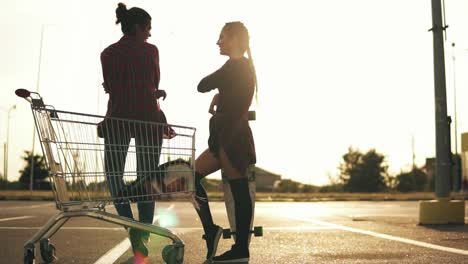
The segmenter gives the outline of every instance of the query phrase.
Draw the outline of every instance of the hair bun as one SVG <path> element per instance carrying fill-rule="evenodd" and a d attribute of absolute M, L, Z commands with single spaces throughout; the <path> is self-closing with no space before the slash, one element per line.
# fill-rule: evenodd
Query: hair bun
<path fill-rule="evenodd" d="M 126 5 L 123 3 L 118 3 L 118 6 L 116 10 L 116 18 L 117 16 L 116 24 L 120 23 L 126 19 L 126 16 L 128 11 Z"/>

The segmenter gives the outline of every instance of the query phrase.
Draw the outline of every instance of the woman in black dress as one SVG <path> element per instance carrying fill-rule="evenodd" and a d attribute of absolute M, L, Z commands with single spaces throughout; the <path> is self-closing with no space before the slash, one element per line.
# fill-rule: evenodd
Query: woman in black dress
<path fill-rule="evenodd" d="M 198 86 L 198 91 L 204 93 L 216 89 L 220 92 L 214 96 L 210 109 L 212 116 L 209 123 L 210 136 L 208 142 L 209 148 L 198 157 L 195 164 L 196 172 L 196 192 L 197 212 L 202 222 L 208 251 L 207 258 L 215 263 L 243 262 L 249 260 L 249 238 L 250 224 L 252 217 L 252 203 L 249 192 L 248 181 L 246 174 L 247 168 L 256 162 L 256 157 L 253 136 L 248 121 L 248 110 L 252 102 L 253 96 L 256 90 L 256 76 L 249 45 L 249 36 L 247 28 L 240 22 L 231 22 L 225 24 L 220 34 L 217 44 L 220 49 L 220 54 L 230 57 L 226 63 L 218 70 L 202 79 Z M 208 203 L 206 192 L 200 182 L 203 178 L 221 168 L 229 181 L 235 204 L 235 218 L 237 233 L 235 243 L 230 250 L 219 256 L 215 256 L 217 245 L 222 233 L 222 228 L 214 224 Z M 247 52 L 248 58 L 243 56 Z"/>

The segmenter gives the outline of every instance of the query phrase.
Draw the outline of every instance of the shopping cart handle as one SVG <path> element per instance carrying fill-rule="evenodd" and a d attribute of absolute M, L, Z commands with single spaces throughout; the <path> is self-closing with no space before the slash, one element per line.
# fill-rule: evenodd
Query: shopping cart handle
<path fill-rule="evenodd" d="M 17 89 L 15 92 L 16 95 L 20 97 L 25 98 L 29 97 L 31 93 L 28 90 L 20 88 L 21 89 Z"/>

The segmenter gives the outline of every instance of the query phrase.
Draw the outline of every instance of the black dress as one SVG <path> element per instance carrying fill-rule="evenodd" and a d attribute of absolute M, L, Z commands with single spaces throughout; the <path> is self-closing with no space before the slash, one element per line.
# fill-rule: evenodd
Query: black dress
<path fill-rule="evenodd" d="M 218 89 L 219 94 L 216 114 L 211 117 L 209 125 L 210 136 L 208 142 L 210 151 L 217 157 L 219 157 L 219 148 L 222 146 L 226 154 L 232 165 L 241 175 L 245 175 L 246 170 L 249 165 L 256 163 L 256 158 L 254 141 L 251 129 L 248 122 L 248 110 L 251 104 L 254 93 L 254 80 L 248 59 L 244 58 L 238 59 L 229 59 L 220 69 L 204 78 L 200 82 L 198 86 L 198 91 L 203 93 L 208 92 L 214 89 Z"/>

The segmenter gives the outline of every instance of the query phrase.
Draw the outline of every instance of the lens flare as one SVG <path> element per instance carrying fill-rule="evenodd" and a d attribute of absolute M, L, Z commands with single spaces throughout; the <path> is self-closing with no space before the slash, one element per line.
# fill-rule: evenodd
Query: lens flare
<path fill-rule="evenodd" d="M 179 224 L 179 220 L 175 212 L 172 210 L 173 206 L 168 207 L 170 208 L 158 208 L 157 211 L 159 226 L 166 228 L 170 227 L 174 227 L 178 225 Z"/>

